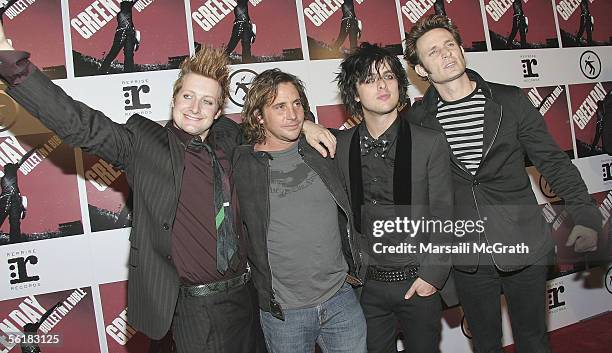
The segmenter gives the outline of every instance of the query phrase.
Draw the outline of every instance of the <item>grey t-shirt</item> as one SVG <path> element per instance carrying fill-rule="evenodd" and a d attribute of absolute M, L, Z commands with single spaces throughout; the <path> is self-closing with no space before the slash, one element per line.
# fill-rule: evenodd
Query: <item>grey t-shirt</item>
<path fill-rule="evenodd" d="M 348 268 L 342 252 L 337 209 L 335 201 L 317 173 L 304 162 L 298 151 L 297 143 L 287 150 L 278 152 L 271 152 L 270 169 L 270 221 L 267 240 L 269 261 L 272 273 L 272 285 L 276 298 L 284 309 L 295 309 L 315 306 L 332 297 L 343 284 Z"/>

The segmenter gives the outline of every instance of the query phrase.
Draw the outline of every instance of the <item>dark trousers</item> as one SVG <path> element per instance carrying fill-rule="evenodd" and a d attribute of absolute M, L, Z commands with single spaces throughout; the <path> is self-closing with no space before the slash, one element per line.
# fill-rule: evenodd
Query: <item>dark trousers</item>
<path fill-rule="evenodd" d="M 481 263 L 475 273 L 467 273 L 456 270 L 454 272 L 456 286 L 459 297 L 471 334 L 475 353 L 502 353 L 502 333 L 500 299 L 502 289 L 505 296 L 512 325 L 512 331 L 517 353 L 550 353 L 548 341 L 546 322 L 546 279 L 547 273 L 546 256 L 536 263 L 519 271 L 509 272 L 501 272 L 494 267 L 490 256 L 481 256 Z"/>
<path fill-rule="evenodd" d="M 404 296 L 415 280 L 408 280 L 397 282 L 384 282 L 368 280 L 363 288 L 361 296 L 361 302 L 367 325 L 367 341 L 368 353 L 397 353 L 396 343 L 398 320 L 404 336 L 404 344 L 408 353 L 434 353 L 439 351 L 439 344 L 441 336 L 441 326 L 442 306 L 439 292 L 427 297 L 420 297 L 416 294 L 408 300 L 404 300 Z"/>
<path fill-rule="evenodd" d="M 245 285 L 223 292 L 208 296 L 192 297 L 179 296 L 176 310 L 172 326 L 172 330 L 178 353 L 266 353 L 265 345 L 259 319 L 259 312 L 256 291 L 250 281 Z"/>
<path fill-rule="evenodd" d="M 237 23 L 233 25 L 232 33 L 229 41 L 227 46 L 225 50 L 228 55 L 232 53 L 237 46 L 238 42 L 242 43 L 241 44 L 242 50 L 242 63 L 248 63 L 252 61 L 251 48 L 251 40 L 253 35 L 251 31 L 251 23 Z"/>
<path fill-rule="evenodd" d="M 592 36 L 592 32 L 593 26 L 590 17 L 581 16 L 580 24 L 579 29 L 576 35 L 577 42 L 580 46 L 584 32 L 586 29 L 587 37 L 587 45 L 592 45 L 593 41 Z"/>
<path fill-rule="evenodd" d="M 520 48 L 526 48 L 527 44 L 526 38 L 527 24 L 525 21 L 524 17 L 518 16 L 513 17 L 513 24 L 510 35 L 507 40 L 507 48 L 512 48 L 514 39 L 518 31 L 520 35 Z"/>
<path fill-rule="evenodd" d="M 134 29 L 116 30 L 111 49 L 109 51 L 100 67 L 100 73 L 107 74 L 113 60 L 117 57 L 121 49 L 123 49 L 124 55 L 124 72 L 134 72 L 134 54 L 136 43 L 136 35 Z"/>
<path fill-rule="evenodd" d="M 349 40 L 350 50 L 354 50 L 357 46 L 358 28 L 358 24 L 357 20 L 353 19 L 343 19 L 341 22 L 341 26 L 339 34 L 334 44 L 334 48 L 339 49 L 345 41 L 347 36 L 349 36 Z"/>
<path fill-rule="evenodd" d="M 17 192 L 4 196 L 0 200 L 0 225 L 3 224 L 7 216 L 9 217 L 9 243 L 13 244 L 21 241 L 21 232 L 20 228 L 21 222 L 21 216 L 24 208 L 23 207 L 21 195 Z M 11 205 L 7 207 L 7 203 Z"/>

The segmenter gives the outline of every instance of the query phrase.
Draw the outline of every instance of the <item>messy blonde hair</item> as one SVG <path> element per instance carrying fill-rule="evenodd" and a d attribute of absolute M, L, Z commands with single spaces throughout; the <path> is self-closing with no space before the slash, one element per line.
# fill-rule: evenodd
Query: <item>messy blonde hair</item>
<path fill-rule="evenodd" d="M 218 82 L 221 88 L 221 95 L 219 98 L 219 106 L 223 106 L 226 99 L 229 93 L 229 67 L 230 61 L 228 55 L 221 49 L 203 46 L 195 55 L 184 59 L 179 68 L 180 70 L 178 78 L 175 82 L 173 88 L 173 97 L 175 97 L 182 88 L 184 78 L 187 74 L 192 73 L 198 74 L 214 80 Z"/>

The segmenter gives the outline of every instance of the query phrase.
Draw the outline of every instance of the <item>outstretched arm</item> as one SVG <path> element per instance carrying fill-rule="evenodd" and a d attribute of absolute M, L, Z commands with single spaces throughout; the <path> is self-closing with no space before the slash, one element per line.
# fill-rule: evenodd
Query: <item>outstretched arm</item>
<path fill-rule="evenodd" d="M 120 169 L 125 169 L 131 159 L 132 144 L 134 135 L 130 123 L 123 125 L 114 122 L 101 112 L 95 110 L 71 97 L 58 86 L 53 83 L 28 60 L 30 54 L 20 51 L 15 51 L 0 24 L 0 77 L 9 86 L 6 93 L 68 144 L 74 147 L 80 147 L 89 152 L 103 158 Z"/>

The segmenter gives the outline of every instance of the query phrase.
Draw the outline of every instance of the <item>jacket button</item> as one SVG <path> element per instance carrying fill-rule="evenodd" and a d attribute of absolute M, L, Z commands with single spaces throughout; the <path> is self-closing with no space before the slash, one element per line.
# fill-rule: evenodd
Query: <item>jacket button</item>
<path fill-rule="evenodd" d="M 168 231 L 170 228 L 169 224 L 165 222 L 162 225 L 163 230 Z"/>
<path fill-rule="evenodd" d="M 166 258 L 169 262 L 172 262 L 172 256 L 171 255 L 167 255 Z"/>
<path fill-rule="evenodd" d="M 473 183 L 474 187 L 475 186 L 479 185 L 479 181 L 478 180 L 474 180 Z"/>

